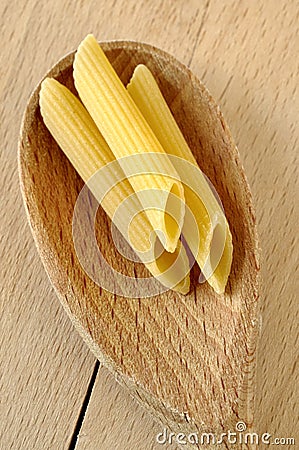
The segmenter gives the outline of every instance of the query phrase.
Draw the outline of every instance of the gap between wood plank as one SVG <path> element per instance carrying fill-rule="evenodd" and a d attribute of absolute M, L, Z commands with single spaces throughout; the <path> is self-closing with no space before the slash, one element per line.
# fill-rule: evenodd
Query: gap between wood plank
<path fill-rule="evenodd" d="M 97 360 L 95 364 L 93 372 L 89 383 L 83 403 L 79 414 L 73 434 L 71 438 L 71 441 L 68 450 L 75 450 L 80 431 L 82 427 L 86 411 L 90 401 L 91 396 L 96 379 L 100 366 L 100 362 Z"/>

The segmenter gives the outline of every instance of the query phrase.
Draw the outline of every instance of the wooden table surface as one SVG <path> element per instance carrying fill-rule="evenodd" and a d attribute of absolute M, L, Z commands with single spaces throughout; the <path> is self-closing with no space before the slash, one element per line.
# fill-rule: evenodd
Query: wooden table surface
<path fill-rule="evenodd" d="M 87 33 L 93 32 L 99 40 L 129 39 L 147 42 L 169 52 L 186 64 L 206 85 L 220 106 L 238 146 L 252 190 L 256 207 L 262 255 L 263 294 L 261 307 L 263 319 L 257 369 L 256 412 L 256 431 L 270 433 L 277 437 L 294 437 L 298 442 L 298 373 L 296 369 L 298 326 L 298 258 L 298 126 L 299 99 L 298 95 L 299 5 L 298 0 L 125 0 L 115 0 L 111 2 L 82 0 L 75 2 L 69 0 L 35 1 L 2 0 L 0 5 L 2 38 L 0 80 L 1 109 L 1 165 L 2 169 L 0 254 L 1 258 L 0 406 L 0 449 L 29 450 L 37 449 L 120 450 L 175 448 L 175 445 L 162 447 L 156 443 L 156 435 L 162 429 L 116 382 L 106 370 L 100 366 L 71 325 L 50 284 L 38 257 L 22 203 L 17 170 L 17 142 L 22 115 L 31 92 L 45 72 L 65 53 L 76 48 Z"/>

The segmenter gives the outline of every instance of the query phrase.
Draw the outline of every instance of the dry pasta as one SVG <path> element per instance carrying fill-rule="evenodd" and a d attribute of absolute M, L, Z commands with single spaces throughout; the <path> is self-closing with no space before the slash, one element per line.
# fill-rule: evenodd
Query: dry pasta
<path fill-rule="evenodd" d="M 200 195 L 196 195 L 189 185 L 184 185 L 186 205 L 190 208 L 196 221 L 200 239 L 199 246 L 196 247 L 193 228 L 184 227 L 183 234 L 203 273 L 210 285 L 219 293 L 223 293 L 225 288 L 230 271 L 232 259 L 232 239 L 228 224 L 223 212 L 204 176 L 199 169 L 196 173 L 196 190 Z M 195 159 L 182 134 L 150 70 L 145 65 L 138 65 L 128 85 L 127 90 L 149 124 L 166 152 L 181 158 L 198 167 Z M 193 166 L 187 167 L 178 163 L 176 169 L 183 180 L 180 169 L 190 172 L 189 179 L 193 179 Z M 184 173 L 184 179 L 188 178 L 188 174 Z"/>
<path fill-rule="evenodd" d="M 59 145 L 81 177 L 86 182 L 101 168 L 115 160 L 114 156 L 89 114 L 79 100 L 64 86 L 54 79 L 47 78 L 43 81 L 40 93 L 40 106 L 43 119 L 47 127 Z M 129 242 L 149 270 L 162 284 L 179 292 L 186 294 L 189 289 L 189 262 L 185 251 L 179 240 L 175 251 L 171 253 L 161 249 L 161 245 L 157 237 L 153 245 L 150 245 L 149 237 L 154 230 L 141 206 L 134 201 L 127 216 L 135 218 L 131 223 L 129 233 Z M 103 200 L 102 207 L 112 220 L 119 204 L 134 193 L 131 185 L 125 177 L 120 167 L 116 172 L 115 169 L 109 173 L 109 182 L 112 187 Z M 122 234 L 127 238 L 126 231 L 127 221 L 121 216 L 118 221 L 117 226 Z M 90 187 L 96 199 L 98 195 L 97 186 L 93 183 Z M 152 252 L 150 259 L 147 255 L 145 262 L 143 257 L 146 252 Z"/>
<path fill-rule="evenodd" d="M 155 158 L 155 154 L 165 154 L 164 150 L 122 83 L 93 35 L 88 35 L 79 46 L 74 58 L 74 79 L 76 88 L 82 101 L 128 178 L 134 190 L 138 196 L 154 229 L 159 235 L 166 250 L 172 253 L 176 248 L 184 219 L 184 189 L 180 182 L 179 177 L 168 158 L 161 159 Z M 144 156 L 142 167 L 137 167 L 135 159 L 129 157 L 137 154 Z M 148 192 L 149 196 L 143 195 Z M 148 204 L 152 206 L 149 210 Z M 142 172 L 142 176 L 137 174 Z"/>

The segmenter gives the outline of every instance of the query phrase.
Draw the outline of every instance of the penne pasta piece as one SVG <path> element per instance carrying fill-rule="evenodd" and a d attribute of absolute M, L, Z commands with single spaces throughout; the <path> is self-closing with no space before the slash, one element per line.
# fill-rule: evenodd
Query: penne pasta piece
<path fill-rule="evenodd" d="M 165 251 L 156 235 L 153 233 L 153 229 L 136 196 L 130 184 L 116 161 L 114 156 L 89 114 L 79 100 L 64 86 L 54 79 L 46 78 L 42 84 L 40 94 L 40 109 L 45 124 L 78 173 L 88 185 L 95 197 L 101 201 L 104 183 L 111 187 L 101 204 L 106 213 L 113 220 L 118 207 L 124 200 L 133 196 L 132 201 L 128 204 L 127 217 L 119 216 L 116 225 L 119 230 L 128 241 L 138 256 L 151 273 L 155 277 L 165 286 L 184 294 L 188 293 L 190 284 L 189 275 L 189 261 L 184 248 L 179 240 L 177 249 L 172 253 Z M 94 174 L 107 166 L 100 184 L 94 182 Z M 114 161 L 113 169 L 109 170 L 109 165 Z M 132 219 L 129 230 L 127 230 L 130 217 Z M 154 242 L 149 241 L 154 234 Z"/>
<path fill-rule="evenodd" d="M 164 98 L 150 70 L 145 65 L 138 65 L 127 87 L 129 93 L 151 127 L 166 152 L 189 162 L 191 166 L 186 168 L 186 164 L 177 164 L 171 159 L 184 185 L 186 206 L 190 208 L 196 222 L 200 240 L 199 244 L 196 248 L 193 228 L 186 226 L 183 230 L 184 237 L 201 269 L 204 276 L 217 293 L 223 293 L 227 282 L 231 267 L 233 247 L 232 238 L 226 218 L 205 177 L 199 168 L 194 175 L 193 166 L 199 167 Z M 188 184 L 184 183 L 185 179 L 190 180 Z"/>
<path fill-rule="evenodd" d="M 167 157 L 163 159 L 157 158 L 156 154 L 165 154 L 164 150 L 148 124 L 142 115 L 119 78 L 93 35 L 88 35 L 79 46 L 74 58 L 74 78 L 75 86 L 83 103 L 121 166 L 138 196 L 154 229 L 159 236 L 166 250 L 172 253 L 176 248 L 180 235 L 184 217 L 184 190 L 177 173 Z M 129 156 L 139 155 L 143 156 L 137 165 L 136 159 Z"/>

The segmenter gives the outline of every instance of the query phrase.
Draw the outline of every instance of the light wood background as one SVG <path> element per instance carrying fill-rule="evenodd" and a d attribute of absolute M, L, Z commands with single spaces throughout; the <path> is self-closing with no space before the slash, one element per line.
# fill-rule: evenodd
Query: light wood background
<path fill-rule="evenodd" d="M 299 4 L 297 0 L 160 0 L 68 1 L 1 0 L 0 9 L 2 41 L 0 79 L 1 115 L 1 223 L 0 256 L 1 260 L 0 351 L 0 449 L 29 450 L 37 449 L 120 450 L 175 448 L 175 445 L 162 447 L 155 443 L 156 435 L 161 429 L 145 411 L 133 401 L 104 368 L 100 367 L 73 328 L 55 295 L 39 260 L 26 219 L 19 190 L 17 168 L 17 142 L 22 115 L 30 93 L 43 75 L 62 55 L 75 48 L 87 33 L 93 32 L 99 40 L 130 39 L 151 43 L 171 53 L 187 65 L 205 83 L 220 106 L 239 148 L 242 160 L 254 195 L 263 257 L 262 261 L 263 289 L 262 311 L 263 317 L 257 374 L 256 408 L 256 430 L 280 437 L 296 437 L 298 446 L 298 371 L 296 367 L 298 348 L 298 224 L 298 118 Z"/>

